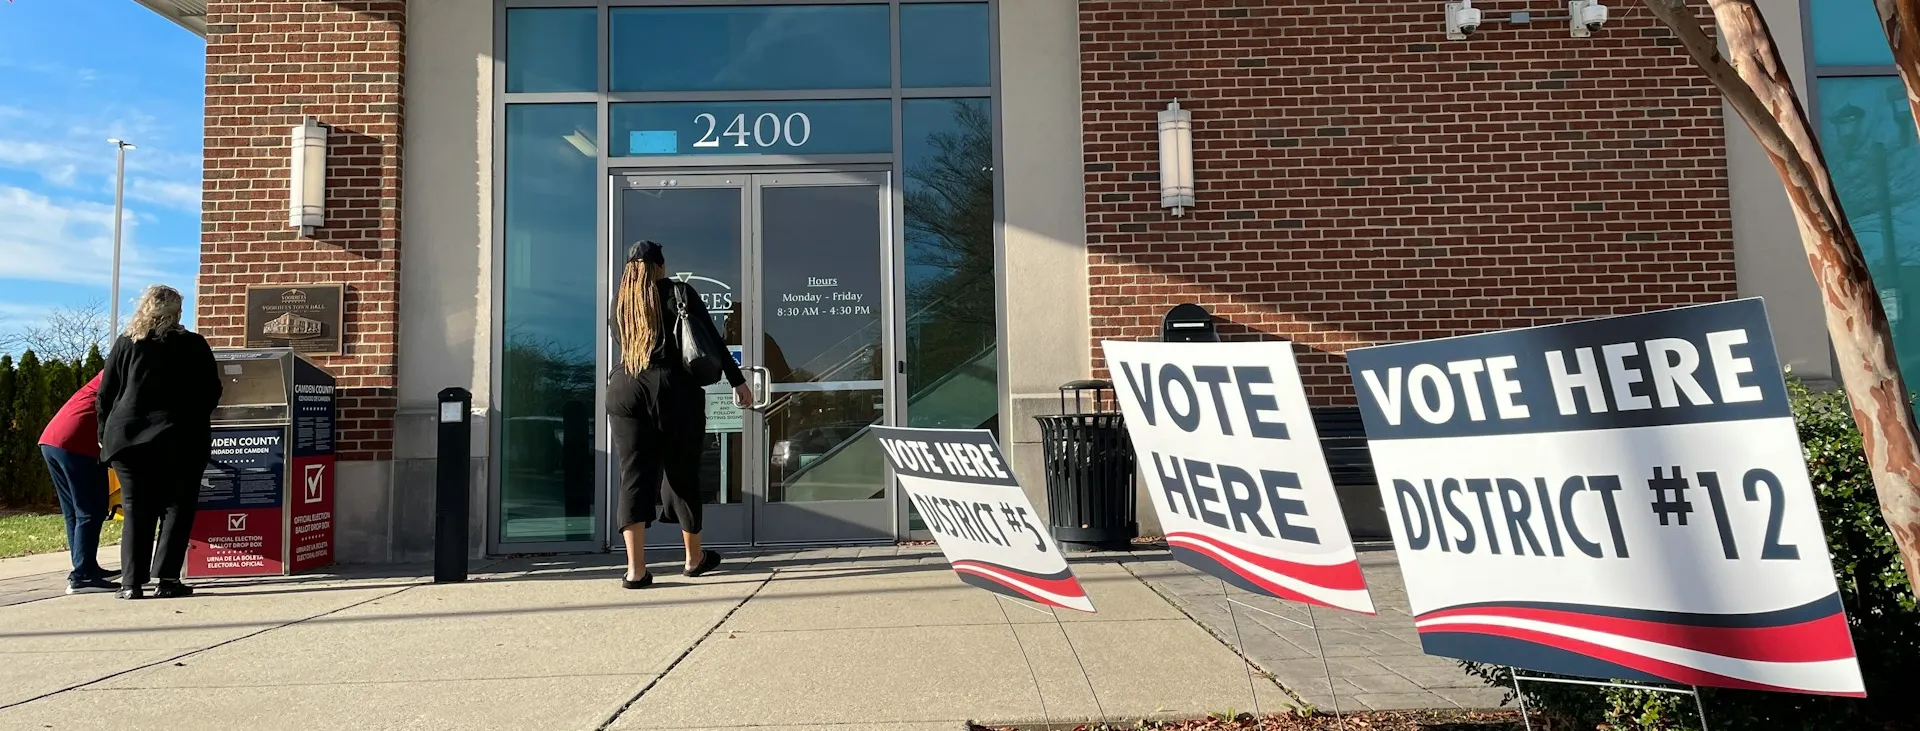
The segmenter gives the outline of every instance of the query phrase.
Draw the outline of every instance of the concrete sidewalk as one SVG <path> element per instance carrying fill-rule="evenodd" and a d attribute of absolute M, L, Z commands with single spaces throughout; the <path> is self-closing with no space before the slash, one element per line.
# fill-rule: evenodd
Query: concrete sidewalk
<path fill-rule="evenodd" d="M 361 567 L 340 576 L 202 582 L 192 599 L 121 602 L 108 595 L 62 596 L 53 573 L 0 578 L 0 728 L 309 729 L 673 729 L 765 727 L 890 731 L 961 728 L 961 724 L 1180 717 L 1254 708 L 1245 664 L 1221 636 L 1197 587 L 1211 581 L 1171 562 L 1162 550 L 1076 561 L 1076 570 L 1100 611 L 1094 616 L 1060 612 L 1060 619 L 960 584 L 933 548 L 889 547 L 737 555 L 720 573 L 693 580 L 678 577 L 676 554 L 653 553 L 658 586 L 638 593 L 619 589 L 617 556 L 506 560 L 482 565 L 468 584 L 434 585 L 418 577 L 426 567 Z M 1262 674 L 1252 684 L 1262 710 L 1281 710 L 1298 697 Z M 1344 693 L 1365 690 L 1383 676 L 1369 667 Z M 1265 666 L 1289 684 L 1298 673 L 1276 657 Z M 1434 691 L 1428 706 L 1476 703 Z M 1315 687 L 1300 682 L 1299 693 L 1314 703 Z M 1409 645 L 1391 646 L 1396 669 Z"/>

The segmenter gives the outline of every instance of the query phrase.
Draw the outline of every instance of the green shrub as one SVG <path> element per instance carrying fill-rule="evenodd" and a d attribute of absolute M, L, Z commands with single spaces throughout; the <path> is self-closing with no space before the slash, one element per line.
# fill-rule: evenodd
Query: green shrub
<path fill-rule="evenodd" d="M 12 496 L 13 472 L 11 453 L 12 445 L 17 442 L 19 430 L 14 420 L 14 399 L 16 388 L 16 373 L 13 358 L 8 354 L 0 354 L 0 506 L 4 506 Z"/>
<path fill-rule="evenodd" d="M 1920 675 L 1920 611 L 1898 556 L 1891 532 L 1886 528 L 1849 404 L 1841 392 L 1813 393 L 1795 379 L 1788 378 L 1792 406 L 1833 560 L 1833 567 L 1867 689 L 1867 699 L 1712 689 L 1700 691 L 1709 729 L 1763 729 L 1767 731 L 1889 731 L 1920 728 L 1920 695 L 1911 688 Z M 1565 728 L 1587 731 L 1603 726 L 1613 731 L 1675 731 L 1701 728 L 1693 698 L 1671 693 L 1548 683 L 1526 683 L 1528 704 L 1552 715 Z M 1509 668 L 1462 662 L 1462 666 L 1494 687 L 1512 688 Z"/>
<path fill-rule="evenodd" d="M 49 371 L 33 351 L 26 351 L 17 364 L 14 408 L 15 431 L 10 450 L 13 483 L 9 487 L 14 503 L 53 505 L 53 488 L 37 445 L 40 434 L 58 408 L 48 406 Z"/>
<path fill-rule="evenodd" d="M 37 442 L 47 423 L 76 391 L 102 369 L 104 362 L 95 349 L 84 361 L 43 361 L 29 350 L 16 362 L 11 355 L 0 354 L 0 508 L 47 509 L 57 502 Z"/>

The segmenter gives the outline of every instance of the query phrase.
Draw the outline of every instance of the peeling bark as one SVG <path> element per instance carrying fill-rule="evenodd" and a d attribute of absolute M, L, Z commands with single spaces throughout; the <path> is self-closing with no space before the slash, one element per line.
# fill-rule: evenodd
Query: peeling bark
<path fill-rule="evenodd" d="M 1794 211 L 1808 263 L 1820 289 L 1827 326 L 1836 353 L 1840 375 L 1862 435 L 1869 469 L 1874 478 L 1882 515 L 1894 535 L 1910 585 L 1920 588 L 1920 441 L 1885 313 L 1860 246 L 1843 214 L 1820 147 L 1755 0 L 1707 0 L 1729 51 L 1724 56 L 1684 0 L 1642 0 L 1673 33 L 1759 139 L 1781 177 Z M 1909 88 L 1909 101 L 1920 112 L 1914 81 L 1920 78 L 1920 29 L 1912 26 L 1920 0 L 1876 0 L 1897 51 L 1911 57 L 1899 66 Z"/>

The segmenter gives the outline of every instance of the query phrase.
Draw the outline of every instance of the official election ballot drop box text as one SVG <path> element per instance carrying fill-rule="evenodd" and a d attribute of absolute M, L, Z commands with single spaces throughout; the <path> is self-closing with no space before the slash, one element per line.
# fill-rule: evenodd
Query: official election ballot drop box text
<path fill-rule="evenodd" d="M 334 561 L 334 507 L 335 378 L 321 367 L 289 349 L 220 350 L 214 354 L 224 390 L 213 418 L 212 450 L 201 480 L 198 508 L 191 535 L 186 574 L 195 578 L 284 575 L 329 565 Z"/>

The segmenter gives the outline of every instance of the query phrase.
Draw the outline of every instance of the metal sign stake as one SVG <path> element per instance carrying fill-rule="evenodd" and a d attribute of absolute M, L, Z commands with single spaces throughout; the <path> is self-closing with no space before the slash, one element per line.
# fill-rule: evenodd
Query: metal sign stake
<path fill-rule="evenodd" d="M 1244 642 L 1233 607 L 1234 602 L 1228 591 L 1226 583 L 1221 579 L 1215 578 L 1221 588 L 1223 597 L 1227 601 L 1226 606 L 1235 636 L 1235 650 L 1242 657 L 1247 676 L 1249 692 L 1256 721 L 1261 717 L 1261 713 L 1255 679 L 1253 673 L 1253 661 L 1247 655 Z"/>
<path fill-rule="evenodd" d="M 1525 680 L 1531 682 L 1636 690 L 1692 696 L 1696 703 L 1696 710 L 1701 720 L 1701 731 L 1709 731 L 1704 710 L 1704 705 L 1697 686 L 1689 686 L 1685 689 L 1630 683 L 1623 683 L 1521 675 L 1518 668 L 1508 666 L 1516 693 L 1519 700 L 1526 727 L 1530 731 L 1532 727 L 1526 707 L 1524 693 L 1521 689 L 1520 681 Z"/>
<path fill-rule="evenodd" d="M 1701 721 L 1701 731 L 1708 731 L 1709 727 L 1704 709 L 1704 704 L 1702 700 L 1697 686 L 1690 686 L 1692 694 L 1696 703 L 1696 709 Z"/>
<path fill-rule="evenodd" d="M 1077 649 L 1067 632 L 1055 608 L 1049 607 L 1046 612 L 1053 617 L 1063 639 L 1067 644 L 1078 666 L 1099 714 L 1103 728 L 1111 726 L 1111 722 L 1105 711 L 1094 685 Z"/>
<path fill-rule="evenodd" d="M 1333 711 L 1337 725 L 1341 728 L 1345 727 L 1344 718 L 1339 706 L 1338 695 L 1330 665 L 1330 661 L 1325 652 L 1324 645 L 1317 623 L 1317 618 L 1313 605 L 1307 604 L 1309 618 L 1316 642 L 1317 651 L 1321 658 L 1333 706 Z"/>
<path fill-rule="evenodd" d="M 1531 715 L 1526 703 L 1526 698 L 1520 684 L 1520 678 L 1517 669 L 1509 667 L 1510 675 L 1515 691 L 1520 711 L 1526 731 L 1532 731 Z"/>
<path fill-rule="evenodd" d="M 1038 679 L 1037 673 L 1026 650 L 1017 630 L 1005 608 L 1006 598 L 996 595 L 996 606 L 1000 609 L 1004 621 L 1015 641 L 1029 670 L 1029 675 L 1034 685 L 1046 726 L 1052 729 L 1053 723 L 1044 696 L 1044 692 Z"/>

